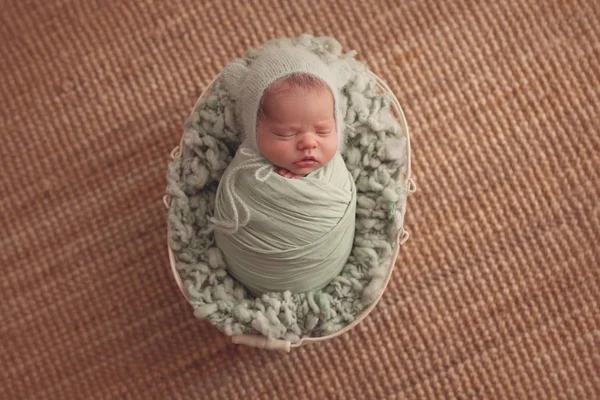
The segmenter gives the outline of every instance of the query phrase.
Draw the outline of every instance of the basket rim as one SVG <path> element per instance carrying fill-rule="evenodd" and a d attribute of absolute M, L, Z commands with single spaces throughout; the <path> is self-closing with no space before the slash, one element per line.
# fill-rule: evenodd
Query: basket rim
<path fill-rule="evenodd" d="M 360 314 L 356 319 L 338 331 L 328 335 L 317 337 L 305 336 L 294 342 L 278 339 L 272 339 L 265 336 L 254 334 L 243 334 L 230 336 L 233 343 L 279 351 L 290 352 L 291 348 L 296 348 L 306 344 L 325 341 L 341 335 L 351 330 L 364 320 L 378 304 L 387 288 L 399 255 L 399 248 L 408 240 L 409 234 L 402 226 L 397 233 L 392 250 L 393 255 L 384 282 L 376 299 L 366 308 Z M 411 158 L 410 135 L 404 112 L 397 98 L 386 82 L 367 68 L 368 73 L 375 78 L 378 88 L 391 95 L 392 100 L 391 104 L 406 136 L 406 153 L 407 165 L 404 178 L 404 183 L 407 188 L 407 195 L 414 193 L 416 187 L 411 174 Z M 169 244 L 170 232 L 169 224 L 167 224 L 167 247 L 170 264 L 175 281 L 183 296 L 190 305 L 191 299 L 184 286 L 176 266 L 174 254 Z M 212 88 L 221 75 L 219 72 L 211 81 L 201 93 L 193 107 L 188 119 L 190 119 L 202 100 Z M 169 153 L 173 162 L 182 156 L 185 133 L 181 137 L 179 144 Z M 168 211 L 170 208 L 170 197 L 166 194 L 162 200 Z"/>

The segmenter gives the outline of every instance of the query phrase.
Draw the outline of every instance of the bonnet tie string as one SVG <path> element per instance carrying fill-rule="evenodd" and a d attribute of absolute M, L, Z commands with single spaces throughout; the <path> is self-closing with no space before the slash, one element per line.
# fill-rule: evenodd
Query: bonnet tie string
<path fill-rule="evenodd" d="M 233 169 L 230 174 L 226 174 L 225 180 L 223 183 L 223 187 L 226 200 L 232 211 L 233 215 L 230 220 L 220 219 L 213 217 L 209 218 L 210 225 L 210 229 L 217 230 L 226 234 L 232 234 L 238 231 L 238 229 L 247 225 L 250 219 L 250 212 L 248 206 L 235 190 L 235 178 L 243 171 L 250 169 L 257 168 L 254 174 L 254 178 L 259 182 L 263 182 L 270 177 L 273 172 L 272 165 L 265 163 L 264 158 L 254 151 L 247 148 L 243 148 L 239 151 L 244 155 L 250 158 L 245 161 L 239 166 Z"/>

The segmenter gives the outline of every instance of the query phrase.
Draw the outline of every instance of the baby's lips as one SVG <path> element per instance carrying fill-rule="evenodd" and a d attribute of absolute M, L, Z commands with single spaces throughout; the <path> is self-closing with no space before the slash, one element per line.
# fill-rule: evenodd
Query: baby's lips
<path fill-rule="evenodd" d="M 297 161 L 296 162 L 296 163 L 306 161 L 312 161 L 316 162 L 317 161 L 315 157 L 311 156 L 306 156 L 308 157 L 303 157 L 303 158 Z"/>
<path fill-rule="evenodd" d="M 314 160 L 301 160 L 294 163 L 296 167 L 303 168 L 311 167 L 318 163 Z"/>

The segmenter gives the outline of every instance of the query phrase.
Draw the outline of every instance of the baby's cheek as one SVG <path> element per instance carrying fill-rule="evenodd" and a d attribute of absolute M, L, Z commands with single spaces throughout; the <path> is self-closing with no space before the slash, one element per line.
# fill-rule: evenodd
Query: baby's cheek
<path fill-rule="evenodd" d="M 275 140 L 267 141 L 263 141 L 262 147 L 259 143 L 259 149 L 265 158 L 266 158 L 271 162 L 275 164 L 280 165 L 285 159 L 289 151 L 287 150 L 285 144 L 279 141 Z"/>
<path fill-rule="evenodd" d="M 333 135 L 329 137 L 322 143 L 322 147 L 324 150 L 324 152 L 332 156 L 330 157 L 333 157 L 338 148 L 338 142 L 337 135 Z"/>
<path fill-rule="evenodd" d="M 259 150 L 264 154 L 272 151 L 274 143 L 267 137 L 261 137 L 263 138 L 259 138 L 258 143 Z"/>

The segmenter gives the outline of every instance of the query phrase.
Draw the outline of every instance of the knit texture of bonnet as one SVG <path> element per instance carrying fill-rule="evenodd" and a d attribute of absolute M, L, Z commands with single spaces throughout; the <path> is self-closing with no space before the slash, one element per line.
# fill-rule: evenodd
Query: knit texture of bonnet
<path fill-rule="evenodd" d="M 342 150 L 344 143 L 344 120 L 341 109 L 340 90 L 347 81 L 350 73 L 348 65 L 344 62 L 325 63 L 322 59 L 309 50 L 298 46 L 289 45 L 282 47 L 267 46 L 260 50 L 258 58 L 248 65 L 243 59 L 235 60 L 226 67 L 222 74 L 224 86 L 231 94 L 236 102 L 236 113 L 245 138 L 258 150 L 257 129 L 257 118 L 262 98 L 264 94 L 273 83 L 288 76 L 301 73 L 310 75 L 320 80 L 328 86 L 334 97 L 336 127 L 338 138 L 338 148 Z"/>

